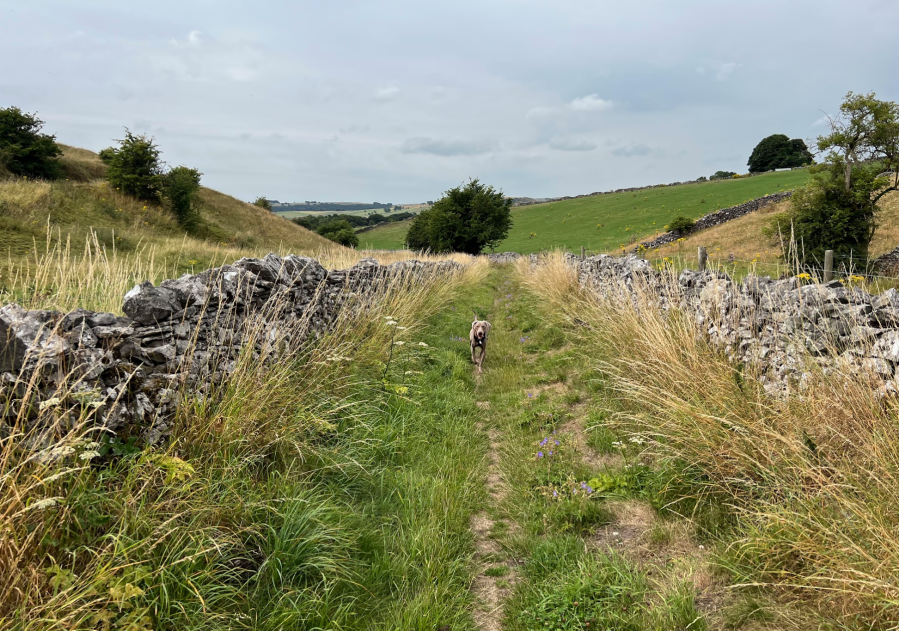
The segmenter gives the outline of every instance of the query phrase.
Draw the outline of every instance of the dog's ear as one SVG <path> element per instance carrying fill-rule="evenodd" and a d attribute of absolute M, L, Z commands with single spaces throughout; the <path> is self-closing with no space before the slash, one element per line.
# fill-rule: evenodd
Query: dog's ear
<path fill-rule="evenodd" d="M 492 327 L 492 325 L 488 322 L 485 321 L 486 329 L 489 332 Z"/>

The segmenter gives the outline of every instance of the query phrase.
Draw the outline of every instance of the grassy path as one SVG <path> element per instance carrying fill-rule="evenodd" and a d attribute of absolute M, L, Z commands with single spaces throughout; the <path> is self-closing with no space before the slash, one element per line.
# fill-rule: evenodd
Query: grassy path
<path fill-rule="evenodd" d="M 479 418 L 477 425 L 488 453 L 480 470 L 484 502 L 471 518 L 476 576 L 472 586 L 475 625 L 481 630 L 574 629 L 690 629 L 725 628 L 742 628 L 743 620 L 725 596 L 724 580 L 711 569 L 712 543 L 703 539 L 695 523 L 670 513 L 663 520 L 656 509 L 663 503 L 663 478 L 634 456 L 640 445 L 622 443 L 605 423 L 615 406 L 599 375 L 585 367 L 590 363 L 570 341 L 569 332 L 555 323 L 534 295 L 521 286 L 512 267 L 497 267 L 486 280 L 457 301 L 459 311 L 474 308 L 494 323 L 484 373 L 474 389 Z"/>

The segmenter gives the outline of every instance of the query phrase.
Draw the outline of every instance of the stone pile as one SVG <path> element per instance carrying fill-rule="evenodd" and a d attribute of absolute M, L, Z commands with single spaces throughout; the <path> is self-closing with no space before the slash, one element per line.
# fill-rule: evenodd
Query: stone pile
<path fill-rule="evenodd" d="M 796 277 L 778 280 L 751 275 L 738 284 L 721 272 L 684 270 L 676 280 L 668 273 L 654 269 L 648 261 L 633 256 L 615 257 L 601 255 L 575 262 L 580 283 L 604 295 L 635 302 L 638 294 L 664 310 L 678 308 L 691 315 L 698 330 L 736 362 L 755 365 L 768 393 L 779 396 L 798 385 L 802 386 L 810 377 L 808 360 L 813 359 L 827 372 L 835 368 L 865 375 L 884 381 L 884 392 L 897 392 L 897 368 L 899 364 L 899 294 L 894 288 L 876 296 L 835 281 L 824 284 L 809 284 Z"/>
<path fill-rule="evenodd" d="M 792 191 L 786 191 L 760 197 L 741 204 L 716 211 L 702 217 L 695 222 L 690 234 L 722 224 L 758 210 L 770 204 L 779 202 L 788 199 L 792 196 Z M 637 252 L 641 247 L 645 249 L 653 249 L 675 241 L 685 235 L 678 231 L 670 231 L 648 242 L 643 242 L 632 251 Z"/>
<path fill-rule="evenodd" d="M 504 252 L 500 253 L 493 253 L 486 256 L 491 263 L 500 264 L 514 263 L 522 257 L 522 255 L 512 252 Z"/>
<path fill-rule="evenodd" d="M 375 298 L 388 284 L 413 282 L 425 275 L 454 273 L 462 267 L 452 262 L 428 263 L 412 260 L 381 266 L 373 259 L 364 259 L 348 270 L 329 271 L 311 257 L 269 255 L 262 259 L 243 258 L 236 263 L 163 282 L 157 287 L 146 281 L 125 295 L 122 316 L 77 309 L 68 313 L 24 309 L 12 303 L 0 309 L 0 434 L 6 434 L 11 418 L 24 414 L 32 425 L 40 423 L 38 411 L 48 405 L 90 411 L 92 423 L 102 430 L 139 434 L 151 444 L 164 437 L 183 389 L 205 392 L 231 374 L 241 353 L 250 350 L 254 361 L 269 361 L 308 338 L 325 332 L 344 309 L 364 308 L 366 297 Z"/>

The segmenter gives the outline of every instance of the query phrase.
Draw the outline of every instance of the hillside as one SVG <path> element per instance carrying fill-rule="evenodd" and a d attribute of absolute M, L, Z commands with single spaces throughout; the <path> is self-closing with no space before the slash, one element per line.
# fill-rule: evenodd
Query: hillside
<path fill-rule="evenodd" d="M 152 204 L 146 204 L 112 190 L 104 180 L 105 166 L 92 151 L 65 146 L 62 161 L 68 179 L 53 182 L 7 179 L 0 182 L 0 250 L 7 259 L 17 260 L 32 252 L 36 243 L 45 243 L 49 233 L 61 241 L 71 240 L 73 247 L 78 251 L 93 230 L 100 244 L 125 253 L 152 247 L 156 256 L 174 265 L 193 260 L 206 265 L 220 258 L 220 250 L 310 251 L 333 247 L 332 243 L 284 218 L 214 190 L 203 188 L 200 195 L 201 225 L 188 236 L 167 211 Z M 227 256 L 234 259 L 235 251 Z"/>
<path fill-rule="evenodd" d="M 669 220 L 681 214 L 694 219 L 713 211 L 778 191 L 792 189 L 805 183 L 809 174 L 804 170 L 772 173 L 754 177 L 653 188 L 630 193 L 608 194 L 551 202 L 513 209 L 514 224 L 509 236 L 500 246 L 499 250 L 523 253 L 530 253 L 552 248 L 561 248 L 579 252 L 581 245 L 592 251 L 608 251 L 662 231 Z M 407 224 L 397 224 L 368 231 L 362 239 L 363 245 L 375 249 L 401 249 Z"/>
<path fill-rule="evenodd" d="M 765 236 L 763 230 L 774 214 L 787 210 L 789 201 L 773 204 L 758 211 L 718 226 L 687 236 L 682 242 L 665 245 L 646 254 L 649 260 L 685 258 L 694 265 L 698 246 L 705 246 L 712 263 L 728 264 L 732 254 L 739 270 L 751 265 L 759 272 L 777 277 L 786 270 L 780 259 L 780 250 L 776 243 Z M 899 245 L 899 194 L 892 193 L 884 197 L 881 203 L 882 209 L 877 221 L 877 227 L 871 242 L 870 257 L 874 258 L 892 250 Z"/>

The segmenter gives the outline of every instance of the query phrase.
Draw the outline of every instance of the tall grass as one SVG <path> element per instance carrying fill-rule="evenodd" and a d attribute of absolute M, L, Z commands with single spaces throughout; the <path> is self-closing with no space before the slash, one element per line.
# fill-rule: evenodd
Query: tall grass
<path fill-rule="evenodd" d="M 451 541 L 441 536 L 447 510 L 456 510 L 464 521 L 471 486 L 466 468 L 441 460 L 442 486 L 417 479 L 404 487 L 374 455 L 392 447 L 422 456 L 396 427 L 417 428 L 416 441 L 425 447 L 434 422 L 412 416 L 404 400 L 412 378 L 387 361 L 395 342 L 413 339 L 421 325 L 460 286 L 483 277 L 484 263 L 471 265 L 462 275 L 436 278 L 412 274 L 358 303 L 349 302 L 326 335 L 314 342 L 304 335 L 307 323 L 301 320 L 272 340 L 264 317 L 250 318 L 245 326 L 250 345 L 237 357 L 233 373 L 222 384 L 172 393 L 180 402 L 168 443 L 154 449 L 98 430 L 89 399 L 72 406 L 84 393 L 73 379 L 63 380 L 55 397 L 38 406 L 31 381 L 4 382 L 1 400 L 5 418 L 0 448 L 0 627 L 22 629 L 110 628 L 114 629 L 187 628 L 221 629 L 370 628 L 373 620 L 410 615 L 459 617 L 443 601 L 468 579 L 458 536 Z M 114 309 L 112 301 L 138 277 L 159 280 L 168 270 L 149 256 L 145 261 L 105 251 L 94 243 L 78 258 L 67 245 L 52 247 L 15 281 L 14 288 L 45 287 L 49 294 L 31 305 Z M 393 506 L 397 486 L 409 509 L 397 511 L 399 528 L 388 528 L 370 512 L 373 505 Z M 396 598 L 421 600 L 419 608 L 395 609 L 381 604 Z M 424 359 L 405 349 L 404 363 L 420 368 Z M 463 455 L 445 449 L 440 455 L 464 462 Z M 346 264 L 352 255 L 339 250 L 333 259 Z M 434 568 L 421 574 L 422 559 L 432 559 Z"/>
<path fill-rule="evenodd" d="M 43 241 L 35 243 L 29 255 L 25 258 L 8 256 L 0 268 L 0 304 L 15 302 L 26 308 L 68 311 L 79 307 L 91 310 L 120 313 L 124 294 L 136 284 L 148 280 L 156 284 L 184 273 L 197 273 L 209 268 L 233 262 L 243 257 L 263 257 L 269 249 L 244 248 L 183 238 L 162 239 L 153 244 L 137 244 L 136 249 L 123 251 L 101 242 L 96 232 L 90 231 L 83 243 L 74 243 L 70 236 L 63 237 L 59 230 L 47 229 Z M 414 258 L 427 261 L 452 260 L 465 265 L 472 262 L 474 257 L 457 254 L 434 256 L 406 251 L 370 253 L 362 250 L 355 250 L 336 245 L 300 252 L 285 247 L 277 248 L 278 255 L 299 254 L 316 258 L 328 269 L 349 268 L 363 258 L 374 255 L 382 265 Z"/>
<path fill-rule="evenodd" d="M 809 362 L 809 380 L 785 402 L 768 397 L 750 366 L 736 366 L 698 334 L 690 316 L 677 311 L 661 313 L 648 289 L 638 290 L 635 298 L 600 296 L 579 287 L 574 271 L 557 255 L 532 271 L 521 265 L 522 278 L 533 290 L 555 304 L 578 327 L 586 354 L 599 357 L 596 364 L 607 376 L 622 401 L 618 422 L 622 428 L 650 440 L 647 454 L 669 470 L 681 471 L 676 482 L 691 501 L 673 501 L 670 510 L 689 511 L 697 497 L 706 497 L 733 507 L 737 522 L 726 563 L 741 583 L 774 585 L 788 590 L 848 625 L 889 629 L 899 621 L 899 412 L 895 400 L 879 398 L 875 381 L 857 373 L 843 372 L 838 361 L 826 376 Z"/>

